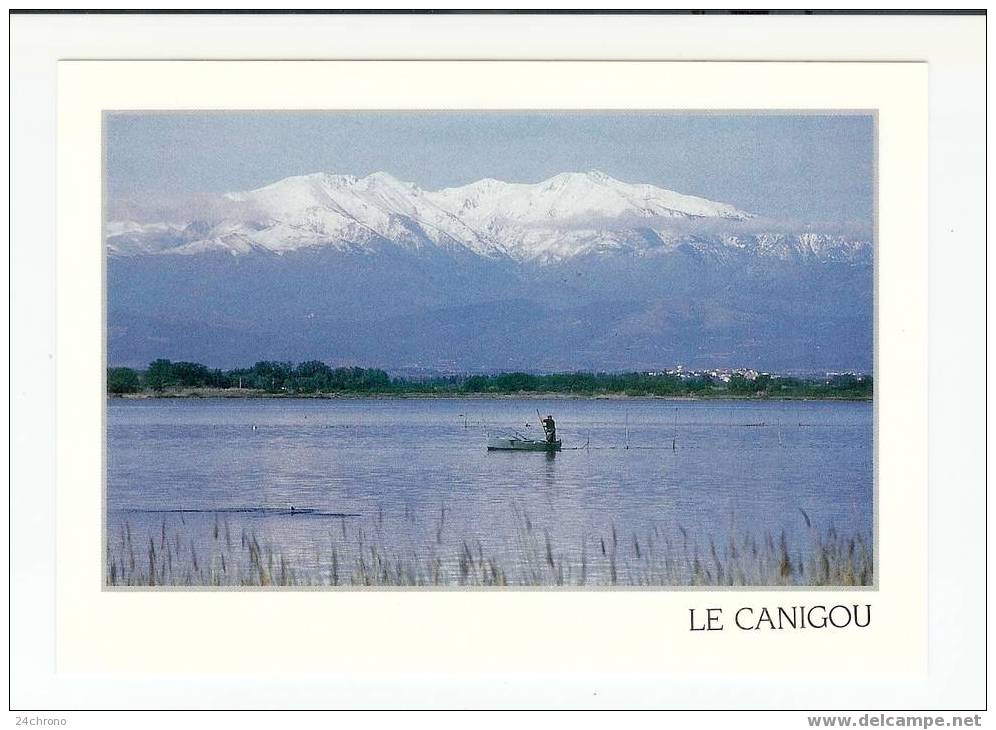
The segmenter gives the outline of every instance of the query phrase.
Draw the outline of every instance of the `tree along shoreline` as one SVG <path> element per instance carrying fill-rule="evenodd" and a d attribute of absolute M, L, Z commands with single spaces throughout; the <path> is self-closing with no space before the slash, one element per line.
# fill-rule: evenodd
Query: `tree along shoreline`
<path fill-rule="evenodd" d="M 871 400 L 874 394 L 872 376 L 849 374 L 826 376 L 819 379 L 748 373 L 721 378 L 704 374 L 650 373 L 601 373 L 579 372 L 536 374 L 517 372 L 488 375 L 458 375 L 421 378 L 391 378 L 384 370 L 369 368 L 334 368 L 316 361 L 299 364 L 265 361 L 248 368 L 224 370 L 212 369 L 196 363 L 156 360 L 144 370 L 117 367 L 107 369 L 107 391 L 110 396 L 136 399 L 149 398 L 562 398 L 566 399 L 627 398 L 827 400 Z"/>

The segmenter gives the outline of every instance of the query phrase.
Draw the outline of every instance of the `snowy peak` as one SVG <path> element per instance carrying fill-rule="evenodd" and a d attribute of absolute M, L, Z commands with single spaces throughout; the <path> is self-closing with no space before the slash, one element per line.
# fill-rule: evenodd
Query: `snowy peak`
<path fill-rule="evenodd" d="M 625 217 L 650 218 L 703 217 L 742 220 L 751 219 L 751 215 L 732 206 L 678 193 L 651 185 L 624 183 L 596 170 L 585 173 L 562 173 L 536 184 L 509 183 L 488 179 L 460 187 L 448 188 L 428 195 L 442 206 L 458 214 L 473 225 L 485 229 L 500 221 L 522 224 L 575 223 L 585 220 Z"/>
<path fill-rule="evenodd" d="M 241 255 L 258 251 L 279 254 L 302 249 L 329 248 L 371 254 L 390 246 L 415 251 L 429 248 L 518 261 L 553 262 L 581 255 L 617 252 L 669 251 L 684 241 L 700 249 L 748 250 L 759 255 L 829 258 L 859 254 L 867 248 L 866 242 L 832 241 L 833 256 L 827 255 L 826 240 L 818 234 L 782 235 L 773 244 L 771 234 L 746 231 L 743 227 L 756 222 L 754 216 L 733 206 L 647 184 L 623 182 L 595 169 L 587 172 L 565 172 L 536 183 L 508 182 L 487 178 L 461 186 L 431 192 L 381 171 L 359 178 L 350 175 L 319 173 L 289 177 L 253 190 L 220 195 L 210 203 L 211 215 L 201 219 L 180 208 L 170 222 L 117 220 L 107 222 L 107 247 L 113 255 L 194 254 L 213 251 Z M 709 226 L 709 234 L 690 234 L 688 226 Z"/>

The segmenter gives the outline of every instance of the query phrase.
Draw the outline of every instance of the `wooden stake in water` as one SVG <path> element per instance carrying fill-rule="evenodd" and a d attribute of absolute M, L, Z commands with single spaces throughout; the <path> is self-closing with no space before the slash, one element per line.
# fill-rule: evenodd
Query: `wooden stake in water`
<path fill-rule="evenodd" d="M 676 436 L 677 432 L 678 410 L 677 406 L 674 411 L 674 429 L 672 441 L 672 451 L 676 450 Z"/>

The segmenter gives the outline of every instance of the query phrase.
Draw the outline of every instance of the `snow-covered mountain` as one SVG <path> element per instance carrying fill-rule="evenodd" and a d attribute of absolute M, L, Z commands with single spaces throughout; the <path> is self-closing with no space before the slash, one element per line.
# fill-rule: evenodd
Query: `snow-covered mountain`
<path fill-rule="evenodd" d="M 319 173 L 289 178 L 256 190 L 200 198 L 175 204 L 112 201 L 107 229 L 108 362 L 142 366 L 158 356 L 227 367 L 271 359 L 401 368 L 480 370 L 656 369 L 681 364 L 691 367 L 746 366 L 771 370 L 870 370 L 872 363 L 872 247 L 868 239 L 821 226 L 807 227 L 764 220 L 732 206 L 593 173 L 564 173 L 534 185 L 485 180 L 433 193 L 380 172 L 363 178 Z"/>
<path fill-rule="evenodd" d="M 112 255 L 227 253 L 240 255 L 258 251 L 279 254 L 305 249 L 330 249 L 373 254 L 390 246 L 415 251 L 431 248 L 523 262 L 548 263 L 599 252 L 661 253 L 686 244 L 721 255 L 728 247 L 781 258 L 797 256 L 846 260 L 866 253 L 868 243 L 829 233 L 803 231 L 787 233 L 767 228 L 751 214 L 728 205 L 648 185 L 624 183 L 598 171 L 583 173 L 562 173 L 540 183 L 512 183 L 489 179 L 432 192 L 380 172 L 361 178 L 323 173 L 291 177 L 255 190 L 216 196 L 210 203 L 210 214 L 199 218 L 179 210 L 169 221 L 111 220 L 107 227 L 107 247 Z"/>

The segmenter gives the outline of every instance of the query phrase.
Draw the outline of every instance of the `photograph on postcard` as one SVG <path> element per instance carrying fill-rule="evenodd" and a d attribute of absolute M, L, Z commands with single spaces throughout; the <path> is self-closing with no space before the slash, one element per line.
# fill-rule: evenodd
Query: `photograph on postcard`
<path fill-rule="evenodd" d="M 103 584 L 107 588 L 410 588 L 681 589 L 696 587 L 872 587 L 876 586 L 875 386 L 876 116 L 872 111 L 151 111 L 107 110 L 103 113 L 106 403 Z"/>

